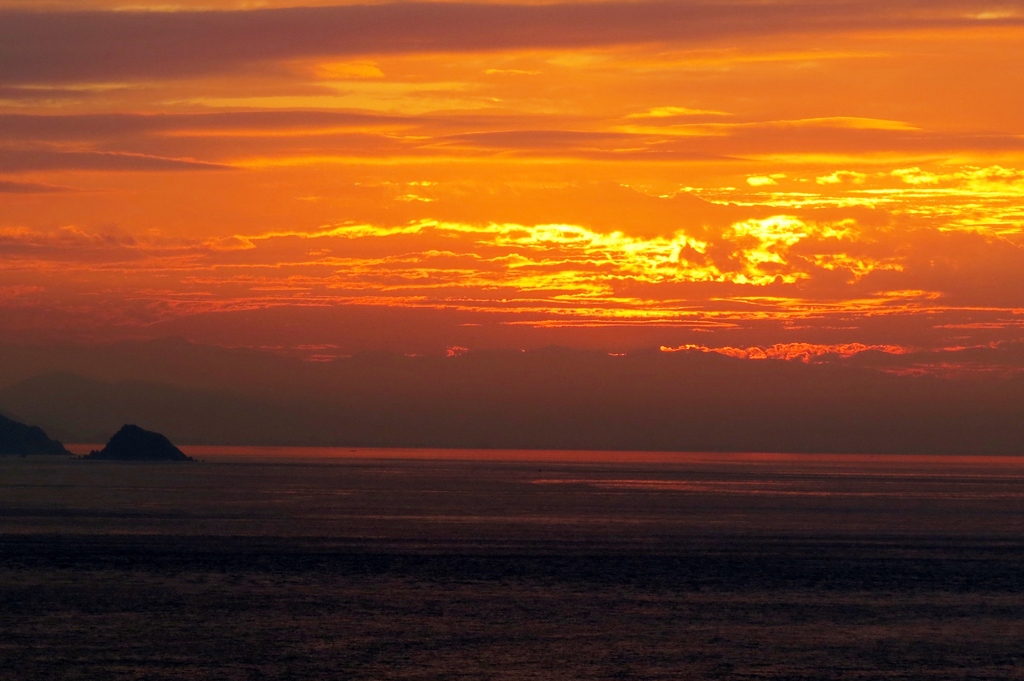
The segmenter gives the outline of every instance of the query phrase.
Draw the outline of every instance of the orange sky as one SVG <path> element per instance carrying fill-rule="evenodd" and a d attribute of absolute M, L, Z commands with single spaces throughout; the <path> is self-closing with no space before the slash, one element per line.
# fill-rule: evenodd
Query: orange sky
<path fill-rule="evenodd" d="M 755 356 L 769 346 L 924 349 L 1004 343 L 1024 338 L 1024 2 L 923 1 L 637 2 L 497 5 L 488 2 L 348 5 L 326 2 L 158 2 L 0 0 L 0 339 L 27 342 L 183 336 L 199 342 L 266 347 L 330 356 L 374 347 L 418 354 L 458 347 L 535 347 L 549 343 L 621 351 L 639 347 L 698 347 Z"/>

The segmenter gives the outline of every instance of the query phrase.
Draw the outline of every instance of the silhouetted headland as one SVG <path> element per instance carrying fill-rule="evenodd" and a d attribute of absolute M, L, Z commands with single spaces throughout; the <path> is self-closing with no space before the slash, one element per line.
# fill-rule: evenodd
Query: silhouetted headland
<path fill-rule="evenodd" d="M 145 430 L 135 425 L 126 424 L 111 438 L 103 449 L 98 451 L 95 450 L 83 458 L 97 460 L 136 461 L 196 461 L 176 448 L 163 434 Z"/>
<path fill-rule="evenodd" d="M 59 441 L 49 438 L 41 428 L 24 424 L 0 415 L 0 455 L 11 454 L 17 455 L 38 454 L 70 454 Z"/>

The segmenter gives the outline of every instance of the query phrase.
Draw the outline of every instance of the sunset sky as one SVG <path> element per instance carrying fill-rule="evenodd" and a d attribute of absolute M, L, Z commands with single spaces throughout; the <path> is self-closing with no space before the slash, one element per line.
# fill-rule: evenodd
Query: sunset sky
<path fill-rule="evenodd" d="M 269 348 L 321 359 L 373 348 L 420 354 L 555 345 L 623 352 L 638 348 L 699 348 L 748 357 L 880 349 L 892 354 L 1013 343 L 1024 333 L 1024 2 L 775 0 L 536 3 L 451 2 L 351 4 L 272 1 L 0 0 L 0 340 L 23 344 L 179 337 L 207 344 Z"/>

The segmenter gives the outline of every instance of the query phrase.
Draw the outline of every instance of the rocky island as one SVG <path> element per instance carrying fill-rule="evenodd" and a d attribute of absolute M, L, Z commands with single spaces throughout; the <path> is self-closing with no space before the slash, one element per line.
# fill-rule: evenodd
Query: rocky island
<path fill-rule="evenodd" d="M 162 434 L 145 430 L 135 425 L 128 424 L 123 426 L 108 442 L 102 450 L 94 451 L 82 458 L 92 460 L 135 461 L 196 461 L 191 457 L 187 456 L 176 447 Z"/>
<path fill-rule="evenodd" d="M 27 425 L 0 415 L 0 455 L 59 454 L 70 454 L 59 441 L 49 438 L 41 428 Z"/>

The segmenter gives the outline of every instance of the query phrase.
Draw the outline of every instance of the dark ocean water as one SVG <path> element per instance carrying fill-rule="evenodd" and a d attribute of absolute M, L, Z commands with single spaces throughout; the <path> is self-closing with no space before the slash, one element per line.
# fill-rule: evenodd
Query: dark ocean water
<path fill-rule="evenodd" d="M 353 679 L 1024 678 L 1024 459 L 1008 458 L 209 448 L 183 448 L 201 464 L 126 464 L 45 458 L 0 459 L 0 673 L 2 679 Z"/>

